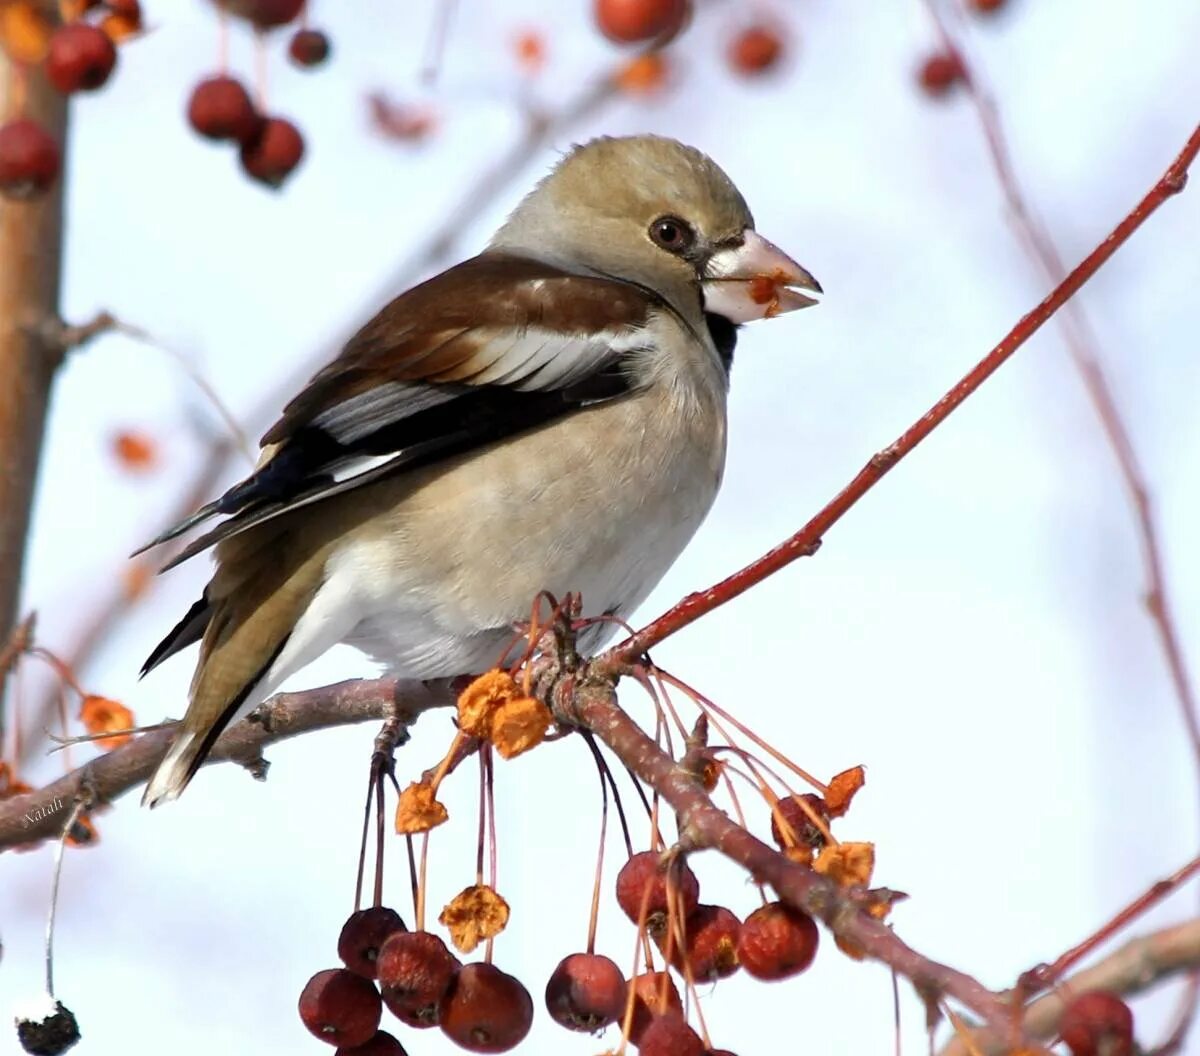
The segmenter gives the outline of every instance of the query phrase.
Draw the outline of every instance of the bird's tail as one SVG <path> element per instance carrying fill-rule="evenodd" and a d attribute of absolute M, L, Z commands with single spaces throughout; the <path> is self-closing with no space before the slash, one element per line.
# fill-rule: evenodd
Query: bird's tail
<path fill-rule="evenodd" d="M 200 765 L 200 755 L 204 747 L 203 737 L 186 728 L 181 728 L 163 759 L 160 763 L 147 786 L 141 801 L 143 806 L 156 807 L 161 803 L 176 799 L 184 790 Z"/>

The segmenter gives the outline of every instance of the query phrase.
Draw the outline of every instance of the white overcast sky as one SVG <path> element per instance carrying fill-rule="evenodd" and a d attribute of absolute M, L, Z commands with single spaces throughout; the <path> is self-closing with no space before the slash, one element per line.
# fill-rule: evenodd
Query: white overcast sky
<path fill-rule="evenodd" d="M 1058 335 L 1049 327 L 830 534 L 822 551 L 668 642 L 655 656 L 820 775 L 862 762 L 869 782 L 840 834 L 878 843 L 877 881 L 912 895 L 893 920 L 906 941 L 999 987 L 1073 943 L 1197 848 L 1194 771 L 1157 645 L 1140 605 L 1141 570 L 1124 494 Z M 934 105 L 913 90 L 913 67 L 933 38 L 920 3 L 774 4 L 798 29 L 798 54 L 784 74 L 756 86 L 733 82 L 721 65 L 736 5 L 716 5 L 685 40 L 680 89 L 657 102 L 617 103 L 543 152 L 455 242 L 458 257 L 476 251 L 516 198 L 574 138 L 646 130 L 682 137 L 713 154 L 747 194 L 761 231 L 814 271 L 828 292 L 820 308 L 745 331 L 734 368 L 727 481 L 712 517 L 641 613 L 645 618 L 748 561 L 795 529 L 1045 294 L 1016 246 L 965 99 Z M 197 142 L 180 119 L 184 98 L 214 60 L 214 29 L 207 4 L 148 0 L 155 33 L 125 50 L 113 85 L 74 107 L 64 305 L 73 320 L 107 307 L 189 354 L 239 413 L 380 305 L 403 262 L 517 131 L 509 35 L 530 24 L 548 33 L 551 60 L 538 91 L 555 106 L 613 57 L 588 26 L 588 3 L 461 0 L 436 101 L 446 118 L 426 150 L 383 143 L 368 131 L 362 97 L 376 87 L 411 99 L 434 0 L 389 5 L 316 3 L 314 20 L 331 29 L 337 57 L 316 76 L 273 65 L 271 103 L 303 126 L 310 148 L 305 167 L 280 196 L 243 182 L 228 152 Z M 365 760 L 374 730 L 360 727 L 273 749 L 271 779 L 261 786 L 230 766 L 205 771 L 181 802 L 150 815 L 129 798 L 100 820 L 101 847 L 67 856 L 56 971 L 60 997 L 79 1014 L 88 1053 L 320 1052 L 294 1013 L 308 975 L 335 962 L 334 941 L 351 899 Z M 1010 15 L 976 27 L 971 50 L 996 88 L 1021 171 L 1069 263 L 1087 253 L 1165 168 L 1200 115 L 1200 9 L 1193 0 L 1012 2 Z M 71 358 L 57 384 L 27 583 L 46 645 L 64 647 L 128 551 L 157 530 L 200 450 L 182 423 L 195 395 L 166 356 L 113 337 Z M 1150 221 L 1082 296 L 1151 479 L 1183 644 L 1200 664 L 1200 465 L 1200 194 L 1191 190 Z M 500 881 L 515 913 L 495 958 L 539 996 L 554 962 L 584 943 L 598 808 L 595 777 L 571 740 L 499 768 Z M 828 942 L 807 976 L 770 987 L 738 977 L 719 986 L 704 1006 L 716 1043 L 746 1056 L 799 1052 L 882 1056 L 893 1051 L 890 977 L 881 967 L 850 963 Z M 145 722 L 182 712 L 190 658 L 137 683 L 139 662 L 203 584 L 203 559 L 175 572 L 85 675 L 89 688 L 127 702 Z M 36 991 L 51 859 L 48 850 L 0 861 L 0 1010 Z M 134 481 L 113 468 L 107 438 L 128 425 L 159 435 L 168 461 L 159 475 Z M 472 824 L 435 842 L 433 904 L 473 879 Z M 707 857 L 695 863 L 708 896 L 748 913 L 754 894 L 733 870 Z M 399 760 L 403 777 L 433 763 L 450 734 L 447 716 L 425 719 Z M 615 1041 L 568 1037 L 541 1015 L 525 1052 L 592 1054 Z M 293 680 L 308 686 L 370 670 L 347 651 Z M 600 947 L 625 964 L 633 934 L 608 902 Z M 920 1008 L 904 988 L 904 1051 L 924 1052 Z M 1177 896 L 1150 920 L 1162 925 L 1193 910 L 1195 891 Z M 390 860 L 388 894 L 409 915 L 400 855 Z M 414 1056 L 452 1051 L 436 1032 L 409 1039 Z M 1147 1042 L 1172 1006 L 1138 1004 Z M 449 802 L 469 818 L 474 788 L 465 771 Z"/>

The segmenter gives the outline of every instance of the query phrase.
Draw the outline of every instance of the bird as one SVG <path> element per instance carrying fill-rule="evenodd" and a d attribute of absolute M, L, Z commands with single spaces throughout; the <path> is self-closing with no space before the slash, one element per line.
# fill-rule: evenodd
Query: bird
<path fill-rule="evenodd" d="M 483 251 L 406 291 L 384 306 L 288 404 L 261 440 L 261 459 L 248 477 L 143 547 L 139 553 L 207 525 L 163 570 L 213 547 L 216 568 L 201 597 L 147 658 L 142 675 L 197 641 L 200 647 L 185 716 L 144 792 L 150 807 L 180 796 L 228 724 L 248 714 L 288 678 L 337 643 L 348 643 L 399 677 L 432 681 L 490 670 L 541 592 L 579 594 L 587 611 L 625 620 L 681 554 L 713 504 L 724 472 L 729 377 L 740 326 L 817 304 L 821 288 L 812 275 L 757 231 L 748 204 L 727 174 L 703 152 L 667 137 L 599 137 L 571 148 L 516 206 Z M 580 635 L 579 650 L 596 649 L 613 632 L 614 620 L 600 620 Z"/>

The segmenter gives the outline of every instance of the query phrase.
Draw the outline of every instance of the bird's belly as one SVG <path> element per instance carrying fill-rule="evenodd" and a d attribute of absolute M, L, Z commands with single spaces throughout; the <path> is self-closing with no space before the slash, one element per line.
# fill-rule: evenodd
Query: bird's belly
<path fill-rule="evenodd" d="M 724 454 L 723 415 L 707 416 L 691 426 L 690 416 L 634 399 L 578 412 L 571 418 L 391 486 L 402 490 L 390 515 L 348 540 L 331 558 L 330 574 L 352 575 L 362 615 L 349 641 L 403 676 L 429 678 L 482 670 L 495 664 L 513 635 L 512 624 L 528 618 L 539 591 L 581 593 L 585 615 L 628 615 L 648 594 L 685 547 L 711 506 L 720 480 Z M 607 635 L 596 634 L 583 644 L 593 648 Z"/>

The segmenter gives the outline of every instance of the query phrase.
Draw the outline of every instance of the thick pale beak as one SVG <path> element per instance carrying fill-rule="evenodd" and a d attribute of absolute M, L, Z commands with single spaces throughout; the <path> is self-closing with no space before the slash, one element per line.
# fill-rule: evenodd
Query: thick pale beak
<path fill-rule="evenodd" d="M 815 278 L 777 247 L 751 229 L 745 229 L 742 245 L 718 251 L 710 258 L 702 284 L 704 309 L 739 324 L 778 315 L 817 304 L 817 300 L 798 291 L 824 292 Z"/>

